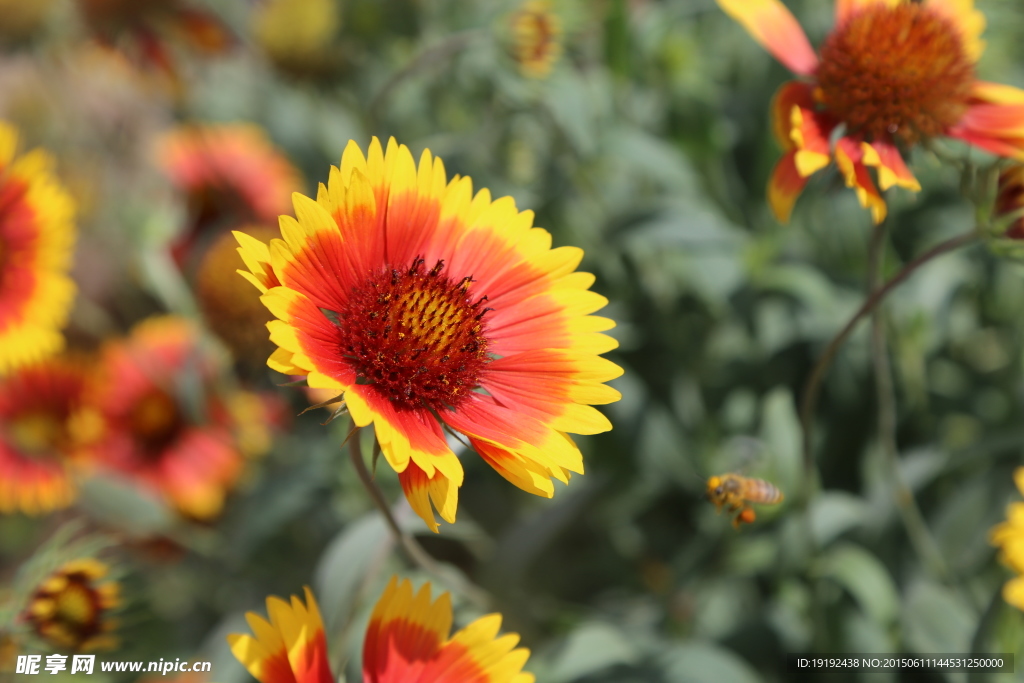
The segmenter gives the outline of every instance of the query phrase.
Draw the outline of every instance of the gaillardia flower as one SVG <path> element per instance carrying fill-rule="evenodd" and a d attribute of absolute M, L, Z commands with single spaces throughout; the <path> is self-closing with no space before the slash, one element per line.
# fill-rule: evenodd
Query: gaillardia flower
<path fill-rule="evenodd" d="M 314 596 L 307 586 L 305 590 L 305 604 L 296 596 L 292 596 L 290 604 L 272 595 L 266 601 L 269 621 L 252 612 L 246 613 L 246 619 L 255 636 L 244 634 L 232 634 L 227 637 L 232 653 L 260 683 L 332 683 L 336 680 L 331 674 L 327 654 L 327 645 L 321 616 Z"/>
<path fill-rule="evenodd" d="M 450 595 L 445 593 L 432 603 L 430 583 L 426 583 L 415 595 L 410 581 L 393 577 L 372 613 L 363 648 L 363 665 L 364 683 L 471 683 L 533 683 L 535 676 L 521 671 L 529 656 L 529 650 L 517 647 L 519 636 L 511 632 L 497 638 L 503 617 L 496 613 L 481 617 L 451 636 L 452 614 Z"/>
<path fill-rule="evenodd" d="M 84 651 L 114 648 L 117 641 L 111 633 L 116 627 L 116 623 L 111 617 L 111 613 L 119 604 L 119 582 L 103 579 L 109 574 L 109 566 L 93 558 L 81 558 L 65 564 L 39 583 L 30 596 L 23 618 L 28 622 L 39 636 L 58 648 L 77 651 Z"/>
<path fill-rule="evenodd" d="M 550 72 L 562 53 L 562 28 L 560 18 L 553 12 L 551 0 L 527 0 L 517 12 L 512 16 L 513 54 L 523 75 L 532 78 L 545 78 Z"/>
<path fill-rule="evenodd" d="M 275 225 L 279 215 L 289 210 L 291 194 L 302 187 L 301 176 L 284 155 L 274 147 L 261 129 L 251 124 L 223 124 L 215 125 L 182 127 L 171 130 L 160 139 L 157 150 L 158 162 L 170 178 L 187 196 L 191 223 L 171 248 L 179 265 L 193 252 L 200 253 L 222 233 L 229 229 L 252 223 Z"/>
<path fill-rule="evenodd" d="M 778 219 L 786 221 L 809 176 L 827 166 L 834 159 L 848 186 L 854 189 L 862 206 L 869 208 L 876 224 L 884 218 L 887 207 L 879 191 L 897 186 L 916 191 L 921 188 L 904 161 L 904 154 L 917 143 L 940 136 L 954 137 L 998 155 L 1024 160 L 1024 90 L 975 79 L 975 66 L 985 44 L 979 39 L 986 21 L 969 0 L 836 0 L 836 24 L 816 54 L 791 13 L 779 0 L 718 0 L 719 5 L 750 32 L 770 53 L 802 79 L 784 84 L 776 94 L 772 110 L 775 132 L 786 153 L 775 168 L 768 189 L 768 199 Z M 875 168 L 878 187 L 867 169 Z"/>
<path fill-rule="evenodd" d="M 611 320 L 588 315 L 606 305 L 606 298 L 588 290 L 595 277 L 575 271 L 583 251 L 570 247 L 551 249 L 551 234 L 532 225 L 532 211 L 519 212 L 511 198 L 492 200 L 486 188 L 473 196 L 470 178 L 447 179 L 442 162 L 425 150 L 417 167 L 408 148 L 391 141 L 386 152 L 375 138 L 366 157 L 353 141 L 315 200 L 294 194 L 296 217 L 281 217 L 282 238 L 266 244 L 239 232 L 240 252 L 250 271 L 242 273 L 264 292 L 262 300 L 277 319 L 267 325 L 277 347 L 267 365 L 285 374 L 306 376 L 310 387 L 328 389 L 342 397 L 357 427 L 373 424 L 384 456 L 397 473 L 412 508 L 436 531 L 431 501 L 445 520 L 454 521 L 463 468 L 446 441 L 442 426 L 464 434 L 475 451 L 511 482 L 529 492 L 552 497 L 552 477 L 567 482 L 571 472 L 583 472 L 582 455 L 567 433 L 594 434 L 611 429 L 609 421 L 591 405 L 617 401 L 620 394 L 602 383 L 621 375 L 621 369 L 598 355 L 616 347 L 616 341 L 599 332 L 615 326 Z"/>
<path fill-rule="evenodd" d="M 1003 562 L 1018 575 L 1004 585 L 1003 596 L 1008 603 L 1024 611 L 1024 502 L 1016 502 L 1008 505 L 1006 514 L 1007 520 L 993 528 L 990 533 L 990 542 L 1001 549 L 1000 556 Z M 1014 480 L 1019 491 L 1024 495 L 1024 466 L 1014 471 Z"/>
<path fill-rule="evenodd" d="M 515 633 L 497 637 L 501 622 L 500 614 L 485 615 L 450 637 L 453 614 L 448 593 L 431 602 L 429 582 L 414 594 L 411 583 L 393 577 L 374 609 L 366 633 L 363 650 L 363 683 L 532 683 L 535 677 L 521 671 L 529 656 L 529 650 L 515 647 L 520 639 Z M 236 634 L 228 636 L 232 652 L 260 683 L 330 683 L 335 680 L 329 669 L 323 625 L 314 596 L 307 587 L 305 604 L 293 595 L 290 604 L 273 596 L 267 599 L 269 622 L 252 612 L 246 616 L 255 636 Z"/>
<path fill-rule="evenodd" d="M 9 125 L 0 121 L 0 376 L 16 367 L 58 351 L 63 345 L 63 337 L 60 331 L 66 321 L 75 293 L 75 286 L 68 275 L 74 246 L 75 234 L 73 201 L 53 176 L 51 157 L 39 149 L 16 158 L 17 132 Z"/>
<path fill-rule="evenodd" d="M 185 319 L 168 316 L 148 319 L 135 327 L 128 339 L 112 341 L 104 349 L 93 396 L 89 400 L 104 421 L 104 435 L 94 448 L 98 464 L 143 485 L 190 518 L 209 519 L 220 513 L 226 495 L 239 475 L 243 461 L 236 439 L 230 410 L 212 389 L 209 363 L 201 353 L 196 329 Z"/>
<path fill-rule="evenodd" d="M 84 452 L 84 443 L 90 438 L 87 415 L 81 408 L 87 379 L 82 360 L 56 356 L 31 365 L 21 367 L 8 377 L 0 379 L 0 513 L 42 514 L 66 507 L 73 501 L 75 494 L 72 468 L 78 464 Z"/>

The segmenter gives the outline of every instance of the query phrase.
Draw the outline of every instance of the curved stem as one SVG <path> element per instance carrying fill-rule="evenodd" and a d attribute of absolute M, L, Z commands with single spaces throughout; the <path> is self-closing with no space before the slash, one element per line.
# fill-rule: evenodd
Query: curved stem
<path fill-rule="evenodd" d="M 413 536 L 403 531 L 399 526 L 390 507 L 366 466 L 359 438 L 359 427 L 348 437 L 350 458 L 362 483 L 370 495 L 375 505 L 381 513 L 393 536 L 410 560 L 424 571 L 457 586 L 459 592 L 478 606 L 486 608 L 490 601 L 488 595 L 456 572 L 448 571 L 423 549 Z"/>
<path fill-rule="evenodd" d="M 365 464 L 359 439 L 359 429 L 348 438 L 350 456 L 359 477 L 374 503 L 383 516 L 393 536 L 403 549 L 411 561 L 429 573 L 438 574 L 438 566 L 434 559 L 426 552 L 412 536 L 402 531 L 380 489 L 377 485 Z"/>
<path fill-rule="evenodd" d="M 803 457 L 805 472 L 805 488 L 809 489 L 814 469 L 814 461 L 812 445 L 813 429 L 812 419 L 815 411 L 822 381 L 832 361 L 845 341 L 855 329 L 860 320 L 873 311 L 886 296 L 924 264 L 941 255 L 953 251 L 974 241 L 979 237 L 979 230 L 972 231 L 952 238 L 940 243 L 906 264 L 894 277 L 871 293 L 846 324 L 830 341 L 815 365 L 804 387 L 800 413 Z"/>
<path fill-rule="evenodd" d="M 950 573 L 938 545 L 929 530 L 912 491 L 902 478 L 896 435 L 897 425 L 897 406 L 882 306 L 876 306 L 872 313 L 870 349 L 875 382 L 879 441 L 890 471 L 893 484 L 895 501 L 906 532 L 915 550 L 925 566 L 930 568 L 939 579 L 948 582 Z M 877 226 L 872 236 L 869 252 L 869 284 L 871 292 L 877 291 L 882 284 L 882 267 L 884 259 L 886 228 L 884 223 Z"/>

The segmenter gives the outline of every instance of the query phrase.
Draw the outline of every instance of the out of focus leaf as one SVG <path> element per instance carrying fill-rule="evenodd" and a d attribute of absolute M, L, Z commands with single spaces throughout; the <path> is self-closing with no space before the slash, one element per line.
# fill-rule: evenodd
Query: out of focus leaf
<path fill-rule="evenodd" d="M 787 389 L 777 388 L 766 396 L 763 401 L 761 430 L 762 438 L 768 447 L 771 458 L 771 469 L 776 479 L 775 483 L 786 493 L 792 494 L 800 487 L 802 478 L 801 438 L 800 425 L 792 395 Z"/>
<path fill-rule="evenodd" d="M 325 549 L 314 572 L 314 582 L 315 590 L 328 631 L 335 631 L 351 618 L 357 594 L 366 581 L 368 572 L 380 564 L 395 544 L 380 512 L 371 512 L 343 528 Z"/>
<path fill-rule="evenodd" d="M 561 652 L 554 662 L 548 678 L 552 683 L 569 683 L 616 665 L 632 663 L 637 660 L 640 654 L 636 647 L 631 644 L 627 633 L 617 627 L 607 623 L 594 621 L 580 625 L 569 635 Z"/>
<path fill-rule="evenodd" d="M 970 651 L 970 645 L 977 621 L 974 611 L 958 596 L 945 587 L 925 579 L 919 579 L 910 586 L 903 604 L 902 618 L 906 640 L 912 650 L 919 653 L 965 653 Z"/>
<path fill-rule="evenodd" d="M 758 683 L 762 679 L 752 667 L 733 653 L 710 642 L 692 641 L 672 647 L 661 660 L 666 683 L 722 683 L 726 681 L 733 683 Z"/>
<path fill-rule="evenodd" d="M 893 581 L 887 570 L 875 556 L 861 547 L 844 543 L 829 549 L 821 558 L 816 566 L 816 573 L 823 578 L 829 578 L 835 581 L 848 591 L 857 600 L 864 612 L 880 624 L 887 624 L 896 618 L 899 607 L 899 594 Z"/>
<path fill-rule="evenodd" d="M 80 504 L 88 513 L 103 523 L 133 536 L 142 537 L 168 531 L 174 525 L 174 517 L 166 505 L 157 497 L 134 483 L 118 477 L 104 475 L 91 477 L 81 485 Z"/>
<path fill-rule="evenodd" d="M 864 523 L 870 511 L 868 503 L 855 495 L 838 491 L 826 491 L 815 498 L 811 504 L 810 515 L 811 525 L 817 544 L 821 547 L 827 546 L 830 542 L 843 533 Z"/>

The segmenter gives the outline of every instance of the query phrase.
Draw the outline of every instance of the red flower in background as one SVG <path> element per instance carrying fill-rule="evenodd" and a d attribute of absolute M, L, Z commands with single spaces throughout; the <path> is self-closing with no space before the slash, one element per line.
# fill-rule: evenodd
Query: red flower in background
<path fill-rule="evenodd" d="M 260 128 L 250 124 L 228 124 L 177 128 L 165 134 L 158 144 L 158 162 L 172 180 L 187 196 L 190 217 L 188 226 L 172 246 L 172 253 L 179 265 L 183 265 L 194 256 L 198 257 L 226 230 L 246 224 L 277 226 L 278 216 L 291 210 L 291 193 L 302 189 L 302 177 L 280 150 L 276 149 Z"/>
<path fill-rule="evenodd" d="M 85 460 L 85 444 L 94 434 L 97 426 L 83 410 L 82 403 L 87 381 L 84 358 L 57 356 L 19 369 L 9 376 L 0 380 L 0 513 L 41 514 L 69 506 L 76 496 L 72 469 Z"/>
<path fill-rule="evenodd" d="M 209 520 L 220 512 L 227 494 L 239 476 L 243 463 L 244 432 L 239 432 L 237 394 L 220 395 L 214 389 L 211 367 L 200 346 L 196 329 L 187 320 L 168 316 L 148 319 L 135 327 L 127 339 L 110 342 L 104 349 L 91 403 L 104 421 L 104 436 L 94 447 L 99 464 L 133 480 L 162 496 L 185 516 Z M 267 415 L 250 413 L 254 406 L 259 413 L 260 403 L 243 405 L 241 415 L 265 427 Z"/>

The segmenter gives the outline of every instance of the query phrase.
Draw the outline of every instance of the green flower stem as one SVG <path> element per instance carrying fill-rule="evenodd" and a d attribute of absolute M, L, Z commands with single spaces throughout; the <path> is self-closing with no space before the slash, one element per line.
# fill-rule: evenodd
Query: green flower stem
<path fill-rule="evenodd" d="M 413 536 L 403 531 L 399 526 L 388 503 L 365 464 L 359 438 L 359 427 L 349 435 L 349 454 L 358 475 L 374 503 L 382 515 L 393 536 L 412 563 L 424 571 L 451 585 L 462 595 L 479 607 L 487 608 L 490 602 L 490 597 L 486 592 L 471 583 L 460 573 L 442 565 L 426 552 Z"/>
<path fill-rule="evenodd" d="M 896 504 L 905 529 L 913 547 L 925 566 L 930 568 L 934 575 L 944 582 L 950 581 L 950 572 L 939 547 L 929 530 L 912 492 L 903 479 L 899 464 L 898 444 L 896 439 L 897 411 L 895 391 L 886 335 L 883 306 L 877 304 L 871 314 L 871 330 L 870 349 L 875 381 L 878 428 L 878 434 L 882 450 L 889 466 Z M 876 227 L 872 235 L 869 250 L 869 285 L 871 293 L 877 291 L 882 285 L 882 270 L 887 230 L 884 222 Z"/>
<path fill-rule="evenodd" d="M 393 536 L 413 563 L 430 574 L 438 574 L 439 568 L 436 562 L 411 535 L 401 530 L 394 516 L 390 507 L 366 466 L 363 455 L 359 437 L 359 431 L 358 427 L 348 438 L 350 456 L 359 477 L 374 503 L 383 516 Z"/>
<path fill-rule="evenodd" d="M 949 239 L 938 244 L 908 263 L 890 280 L 873 291 L 845 325 L 830 341 L 815 365 L 804 387 L 800 413 L 802 436 L 803 459 L 805 472 L 805 504 L 809 501 L 815 466 L 812 441 L 813 433 L 813 418 L 822 382 L 827 371 L 842 345 L 865 316 L 873 312 L 889 293 L 914 273 L 919 268 L 935 258 L 976 241 L 980 236 L 980 231 L 976 229 Z"/>

